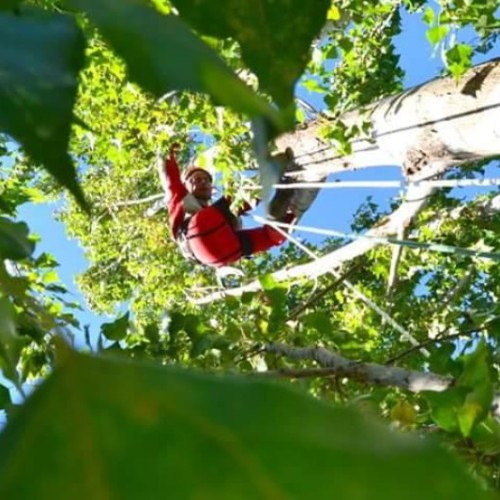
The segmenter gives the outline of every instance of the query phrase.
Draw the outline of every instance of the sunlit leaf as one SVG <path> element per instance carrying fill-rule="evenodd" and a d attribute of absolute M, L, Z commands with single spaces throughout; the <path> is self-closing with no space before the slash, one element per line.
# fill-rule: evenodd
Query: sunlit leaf
<path fill-rule="evenodd" d="M 450 28 L 446 25 L 438 25 L 432 27 L 427 30 L 426 35 L 427 38 L 432 45 L 437 45 L 448 33 Z"/>

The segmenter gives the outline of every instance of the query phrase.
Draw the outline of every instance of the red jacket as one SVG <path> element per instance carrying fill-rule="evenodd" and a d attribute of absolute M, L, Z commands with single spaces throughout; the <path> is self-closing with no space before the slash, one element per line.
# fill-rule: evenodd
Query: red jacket
<path fill-rule="evenodd" d="M 248 255 L 251 249 L 248 243 L 242 241 L 243 233 L 237 230 L 236 225 L 237 217 L 229 211 L 230 198 L 224 197 L 212 205 L 203 208 L 191 217 L 186 232 L 190 247 L 197 260 L 204 264 L 214 266 L 222 266 L 236 261 L 244 255 Z M 189 193 L 181 178 L 180 171 L 172 152 L 165 162 L 165 170 L 167 181 L 166 189 L 168 198 L 167 204 L 169 215 L 169 223 L 173 237 L 177 239 L 182 225 L 186 218 L 185 200 Z M 237 212 L 239 216 L 252 208 L 248 203 Z"/>

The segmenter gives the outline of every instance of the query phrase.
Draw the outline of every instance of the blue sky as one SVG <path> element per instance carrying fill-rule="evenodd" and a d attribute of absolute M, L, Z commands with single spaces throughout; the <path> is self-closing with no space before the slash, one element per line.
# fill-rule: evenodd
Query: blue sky
<path fill-rule="evenodd" d="M 86 261 L 82 250 L 77 242 L 68 238 L 63 225 L 51 218 L 56 204 L 50 205 L 27 205 L 21 208 L 19 218 L 28 222 L 32 231 L 39 234 L 42 240 L 37 246 L 36 253 L 48 252 L 54 255 L 60 264 L 58 271 L 61 279 L 77 301 L 85 303 L 74 283 L 74 277 L 86 268 Z M 398 189 L 342 189 L 328 190 L 324 189 L 319 195 L 314 205 L 302 219 L 301 224 L 340 230 L 348 230 L 354 213 L 369 194 L 383 208 L 388 207 L 391 198 L 399 196 Z M 401 65 L 406 70 L 405 87 L 412 87 L 438 75 L 443 66 L 438 53 L 433 55 L 433 49 L 425 37 L 425 26 L 418 15 L 403 15 L 403 33 L 397 37 L 397 48 L 401 58 Z M 336 175 L 331 178 L 342 180 L 401 180 L 401 170 L 395 167 L 379 167 Z M 109 319 L 85 312 L 77 315 L 82 324 L 90 324 L 93 339 L 97 335 L 101 323 Z M 299 95 L 317 107 L 321 99 L 299 88 Z M 475 36 L 471 31 L 466 31 L 460 35 L 460 40 L 469 41 Z M 500 55 L 500 46 L 493 50 L 484 59 Z M 460 196 L 471 195 L 479 190 L 463 189 Z M 488 171 L 489 176 L 499 176 L 498 168 L 492 167 Z M 312 239 L 307 235 L 302 235 L 307 239 Z"/>

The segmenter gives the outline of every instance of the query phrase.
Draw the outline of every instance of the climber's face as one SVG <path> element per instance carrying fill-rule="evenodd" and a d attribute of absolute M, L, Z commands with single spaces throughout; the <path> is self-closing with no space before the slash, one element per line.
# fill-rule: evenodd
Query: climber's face
<path fill-rule="evenodd" d="M 187 187 L 190 193 L 198 199 L 202 201 L 210 201 L 212 197 L 212 190 L 213 190 L 211 178 L 209 174 L 201 170 L 199 170 L 190 175 L 186 182 Z"/>

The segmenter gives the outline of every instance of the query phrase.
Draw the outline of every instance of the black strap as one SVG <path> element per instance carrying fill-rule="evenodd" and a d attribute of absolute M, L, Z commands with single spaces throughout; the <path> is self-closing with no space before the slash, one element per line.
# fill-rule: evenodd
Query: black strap
<path fill-rule="evenodd" d="M 241 231 L 236 231 L 236 235 L 237 235 L 240 242 L 242 256 L 249 257 L 252 255 L 253 251 L 253 247 L 252 242 L 250 237 L 247 232 Z"/>

